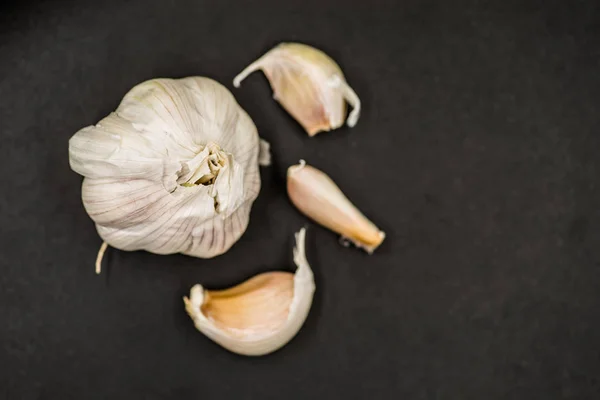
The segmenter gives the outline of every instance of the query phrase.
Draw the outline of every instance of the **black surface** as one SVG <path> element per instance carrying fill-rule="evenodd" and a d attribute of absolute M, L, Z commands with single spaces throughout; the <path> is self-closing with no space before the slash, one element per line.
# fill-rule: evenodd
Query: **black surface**
<path fill-rule="evenodd" d="M 10 399 L 156 399 L 230 398 L 275 399 L 339 398 L 362 399 L 600 399 L 600 236 L 599 191 L 600 9 L 594 1 L 404 1 L 390 2 L 263 1 L 248 5 L 233 1 L 148 1 L 14 2 L 2 10 L 0 43 L 0 221 L 2 228 L 0 259 L 0 397 Z M 275 151 L 275 166 L 262 172 L 263 190 L 252 211 L 250 229 L 226 255 L 210 260 L 109 250 L 104 275 L 94 276 L 93 264 L 100 241 L 80 202 L 80 177 L 68 168 L 67 140 L 75 131 L 107 115 L 131 86 L 153 77 L 211 76 L 231 88 L 232 77 L 259 55 L 281 41 L 304 41 L 324 49 L 339 62 L 365 105 L 358 126 L 311 138 L 273 101 L 266 79 L 257 73 L 233 92 Z M 301 158 L 328 172 L 359 207 L 389 234 L 374 256 L 340 246 L 336 235 L 309 224 L 308 257 L 316 273 L 317 291 L 311 314 L 299 335 L 285 349 L 264 358 L 244 358 L 226 352 L 196 331 L 183 309 L 181 298 L 196 281 L 215 288 L 231 285 L 259 272 L 281 268 L 291 270 L 292 233 L 307 222 L 289 205 L 284 188 L 285 168 Z"/>

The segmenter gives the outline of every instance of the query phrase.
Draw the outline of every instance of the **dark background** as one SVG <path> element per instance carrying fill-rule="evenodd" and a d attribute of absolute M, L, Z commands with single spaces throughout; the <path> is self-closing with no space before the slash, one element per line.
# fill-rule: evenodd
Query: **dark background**
<path fill-rule="evenodd" d="M 0 344 L 0 397 L 8 399 L 305 399 L 309 398 L 394 399 L 598 399 L 600 395 L 600 190 L 600 113 L 600 11 L 599 2 L 531 0 L 489 1 L 256 1 L 137 1 L 24 1 L 3 6 L 0 21 Z M 271 142 L 276 164 L 262 172 L 263 186 L 246 234 L 228 253 L 213 260 L 109 250 L 101 277 L 92 268 L 100 241 L 80 202 L 80 177 L 68 168 L 67 141 L 73 133 L 110 113 L 130 87 L 152 77 L 210 76 L 232 89 L 231 80 L 243 67 L 280 41 L 300 41 L 322 48 L 341 64 L 349 81 L 363 100 L 364 112 L 357 126 L 309 138 L 273 99 L 263 74 L 252 75 L 234 94 L 255 121 L 261 135 Z M 301 158 L 328 172 L 362 211 L 387 232 L 387 239 L 373 256 L 340 246 L 336 235 L 309 223 L 308 256 L 316 275 L 317 292 L 311 313 L 301 333 L 281 351 L 262 358 L 245 358 L 226 352 L 195 330 L 180 301 L 196 281 L 220 289 L 270 269 L 292 270 L 292 234 L 307 221 L 289 204 L 285 191 L 285 168 Z"/>

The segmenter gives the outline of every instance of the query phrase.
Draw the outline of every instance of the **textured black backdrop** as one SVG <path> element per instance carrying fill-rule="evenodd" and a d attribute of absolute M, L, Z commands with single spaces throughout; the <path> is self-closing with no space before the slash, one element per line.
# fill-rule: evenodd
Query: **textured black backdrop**
<path fill-rule="evenodd" d="M 0 396 L 7 399 L 156 399 L 228 398 L 471 399 L 597 399 L 600 395 L 600 235 L 599 192 L 600 9 L 597 2 L 533 0 L 487 1 L 323 1 L 178 1 L 24 2 L 5 5 L 0 18 L 0 221 L 2 228 L 0 259 Z M 231 87 L 232 77 L 256 57 L 281 41 L 303 41 L 324 49 L 339 62 L 364 103 L 364 113 L 355 130 L 345 128 L 310 139 L 273 100 L 265 77 L 256 73 L 234 94 L 274 149 L 275 165 L 262 173 L 263 189 L 253 208 L 249 230 L 227 254 L 212 260 L 110 250 L 104 275 L 94 276 L 93 264 L 100 241 L 80 202 L 80 177 L 68 169 L 67 142 L 72 133 L 110 113 L 130 87 L 148 78 L 207 75 Z M 339 245 L 336 235 L 309 224 L 308 256 L 316 274 L 317 293 L 309 318 L 298 336 L 285 349 L 264 358 L 244 358 L 226 352 L 196 331 L 183 309 L 181 298 L 196 281 L 215 288 L 231 285 L 260 272 L 277 268 L 291 270 L 292 234 L 307 221 L 289 205 L 284 188 L 286 167 L 302 158 L 328 172 L 359 207 L 389 234 L 382 247 L 372 256 Z"/>

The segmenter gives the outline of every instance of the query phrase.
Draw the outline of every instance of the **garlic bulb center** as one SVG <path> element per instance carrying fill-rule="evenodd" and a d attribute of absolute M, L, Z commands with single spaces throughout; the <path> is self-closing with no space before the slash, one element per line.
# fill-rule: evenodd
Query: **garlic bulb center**
<path fill-rule="evenodd" d="M 235 160 L 232 154 L 225 151 L 217 144 L 213 142 L 209 142 L 200 152 L 189 161 L 180 163 L 182 166 L 177 175 L 177 183 L 184 188 L 208 187 L 208 195 L 212 197 L 214 202 L 214 209 L 217 213 L 222 214 L 222 217 L 226 217 L 238 208 L 243 197 L 244 182 L 243 181 L 243 170 Z"/>
<path fill-rule="evenodd" d="M 222 150 L 218 144 L 211 142 L 205 146 L 204 150 L 186 164 L 188 170 L 192 168 L 196 169 L 188 179 L 183 183 L 179 183 L 183 186 L 205 185 L 206 186 L 213 184 L 221 169 L 227 166 L 229 154 Z M 181 175 L 178 180 L 178 184 L 182 179 Z"/>

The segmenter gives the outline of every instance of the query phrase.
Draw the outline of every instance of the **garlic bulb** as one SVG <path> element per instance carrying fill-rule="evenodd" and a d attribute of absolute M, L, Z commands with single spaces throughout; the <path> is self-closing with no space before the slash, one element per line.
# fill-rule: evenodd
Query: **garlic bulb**
<path fill-rule="evenodd" d="M 185 308 L 198 330 L 223 347 L 235 353 L 251 356 L 265 355 L 279 349 L 290 341 L 300 329 L 307 317 L 311 306 L 315 287 L 312 272 L 305 255 L 305 228 L 296 233 L 296 246 L 294 250 L 294 261 L 298 268 L 295 274 L 287 272 L 269 272 L 258 275 L 234 287 L 225 290 L 213 291 L 205 290 L 199 283 L 191 289 L 190 297 L 184 297 Z"/>
<path fill-rule="evenodd" d="M 321 51 L 310 46 L 298 43 L 282 43 L 271 50 L 251 64 L 235 77 L 233 82 L 235 87 L 239 87 L 241 83 L 248 75 L 257 70 L 262 69 L 267 77 L 274 92 L 274 98 L 302 125 L 309 135 L 313 136 L 321 131 L 328 131 L 339 127 L 343 124 L 346 114 L 346 101 L 352 105 L 353 109 L 348 118 L 347 125 L 351 127 L 355 126 L 359 118 L 361 105 L 358 96 L 347 83 L 340 68 L 331 58 Z"/>
<path fill-rule="evenodd" d="M 182 79 L 153 79 L 137 85 L 127 93 L 116 110 L 95 125 L 81 129 L 69 141 L 70 166 L 74 171 L 85 177 L 82 187 L 82 198 L 85 209 L 96 225 L 97 231 L 105 243 L 122 250 L 145 250 L 160 254 L 182 253 L 193 256 L 206 258 L 225 253 L 240 237 L 248 225 L 250 209 L 260 190 L 259 161 L 269 162 L 268 145 L 260 142 L 255 125 L 226 88 L 213 80 L 201 77 L 190 77 Z M 107 248 L 104 244 L 101 253 Z"/>
<path fill-rule="evenodd" d="M 287 189 L 290 200 L 300 211 L 320 224 L 342 235 L 343 239 L 351 240 L 356 246 L 362 248 L 370 254 L 381 244 L 385 237 L 385 233 L 380 230 L 357 209 L 347 198 L 329 176 L 317 169 L 306 164 L 304 160 L 300 160 L 300 164 L 289 167 L 287 174 Z"/>

